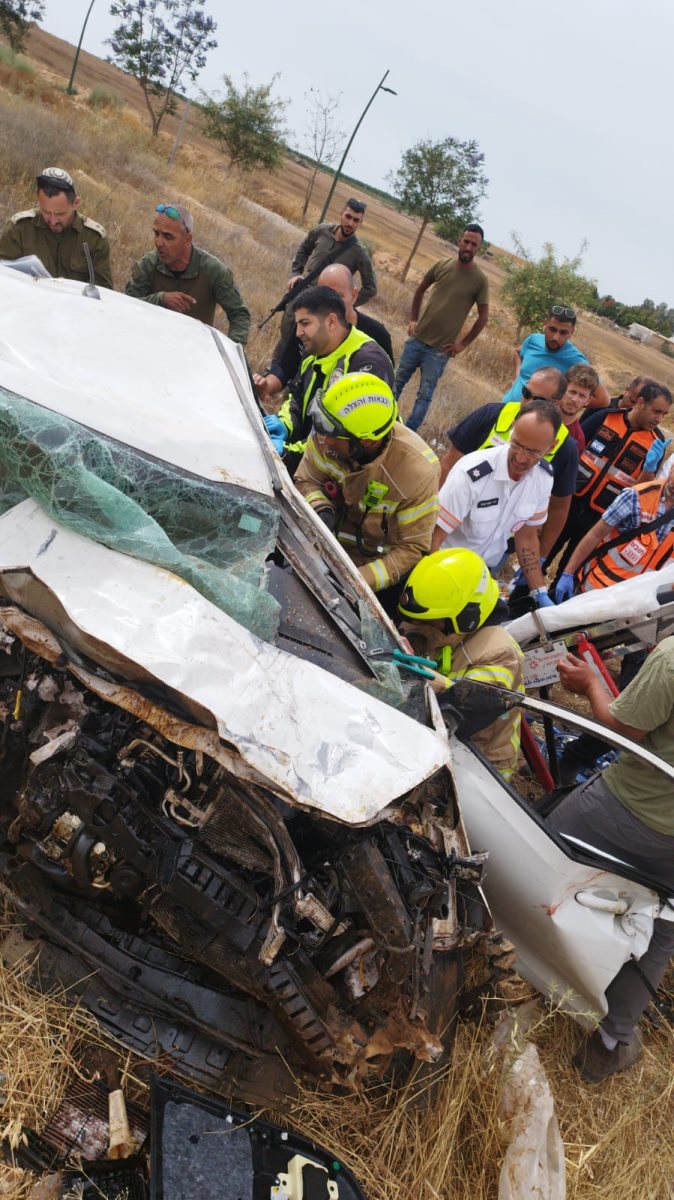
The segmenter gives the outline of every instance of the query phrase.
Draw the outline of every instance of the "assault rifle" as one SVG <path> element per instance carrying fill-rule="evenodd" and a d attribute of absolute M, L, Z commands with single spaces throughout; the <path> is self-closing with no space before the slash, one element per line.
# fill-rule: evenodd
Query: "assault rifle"
<path fill-rule="evenodd" d="M 312 284 L 326 267 L 338 261 L 353 242 L 355 234 L 341 242 L 340 244 L 307 275 L 296 282 L 292 288 L 288 289 L 281 299 L 271 310 L 267 316 L 259 324 L 258 328 L 262 329 L 275 314 L 283 311 L 290 302 L 296 298 L 299 293 Z"/>

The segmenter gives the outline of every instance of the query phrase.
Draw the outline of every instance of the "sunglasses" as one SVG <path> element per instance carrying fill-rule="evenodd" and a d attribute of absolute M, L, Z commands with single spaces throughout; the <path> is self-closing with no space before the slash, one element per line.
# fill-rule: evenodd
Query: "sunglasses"
<path fill-rule="evenodd" d="M 155 212 L 161 214 L 167 215 L 170 219 L 177 220 L 184 224 L 183 218 L 177 208 L 174 206 L 161 203 L 156 206 Z"/>
<path fill-rule="evenodd" d="M 550 398 L 544 397 L 534 394 L 527 385 L 523 385 L 522 390 L 522 395 L 525 400 L 546 400 Z"/>
<path fill-rule="evenodd" d="M 550 315 L 562 320 L 571 322 L 576 320 L 576 314 L 575 310 L 569 307 L 557 305 L 553 305 L 550 309 Z"/>

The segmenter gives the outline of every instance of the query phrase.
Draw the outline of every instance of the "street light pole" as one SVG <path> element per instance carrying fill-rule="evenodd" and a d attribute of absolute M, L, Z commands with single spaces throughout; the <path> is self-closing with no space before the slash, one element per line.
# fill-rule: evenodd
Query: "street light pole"
<path fill-rule="evenodd" d="M 74 94 L 74 80 L 84 35 L 90 14 L 92 10 L 95 0 L 91 0 L 83 24 L 74 58 L 70 77 L 66 91 L 70 95 Z"/>
<path fill-rule="evenodd" d="M 319 220 L 321 224 L 324 220 L 347 157 L 354 140 L 361 125 L 368 111 L 377 95 L 380 90 L 390 93 L 388 94 L 398 95 L 393 89 L 383 86 L 389 72 L 388 68 L 365 107 L 350 137 L 334 176 L 326 199 Z"/>

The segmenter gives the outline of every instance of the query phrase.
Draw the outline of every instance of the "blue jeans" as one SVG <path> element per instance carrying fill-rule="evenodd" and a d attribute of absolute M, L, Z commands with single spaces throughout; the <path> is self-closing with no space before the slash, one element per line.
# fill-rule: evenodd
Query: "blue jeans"
<path fill-rule="evenodd" d="M 407 427 L 416 430 L 420 427 L 425 417 L 435 389 L 449 358 L 449 353 L 438 350 L 413 337 L 406 341 L 401 355 L 395 377 L 395 394 L 397 399 L 417 369 L 420 369 L 420 383 L 413 409 L 406 423 Z"/>

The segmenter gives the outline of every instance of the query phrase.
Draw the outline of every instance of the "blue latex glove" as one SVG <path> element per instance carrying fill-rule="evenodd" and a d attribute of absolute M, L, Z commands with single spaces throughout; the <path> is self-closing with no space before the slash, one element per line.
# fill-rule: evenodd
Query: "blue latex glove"
<path fill-rule="evenodd" d="M 267 415 L 263 418 L 266 429 L 269 434 L 275 449 L 280 456 L 283 452 L 288 435 L 288 429 L 282 420 L 278 417 L 274 415 Z"/>
<path fill-rule="evenodd" d="M 672 438 L 665 440 L 657 439 L 652 445 L 647 453 L 643 466 L 643 471 L 657 471 L 660 466 L 667 448 L 671 444 Z"/>
<path fill-rule="evenodd" d="M 542 608 L 554 606 L 554 601 L 549 595 L 547 589 L 543 588 L 532 589 L 529 594 L 530 596 L 535 602 L 537 608 Z"/>
<path fill-rule="evenodd" d="M 523 569 L 520 565 L 515 573 L 509 585 L 508 590 L 510 595 L 518 587 L 522 587 L 526 586 L 526 580 Z M 540 559 L 540 565 L 543 566 L 545 560 L 542 556 Z"/>
<path fill-rule="evenodd" d="M 554 597 L 555 603 L 559 604 L 572 597 L 575 589 L 575 580 L 572 574 L 564 572 L 560 577 L 555 590 Z"/>

